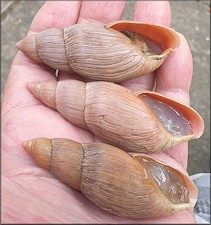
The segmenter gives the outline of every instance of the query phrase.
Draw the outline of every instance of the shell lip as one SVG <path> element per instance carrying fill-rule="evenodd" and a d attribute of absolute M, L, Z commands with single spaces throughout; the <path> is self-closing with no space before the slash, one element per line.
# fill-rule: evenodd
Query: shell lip
<path fill-rule="evenodd" d="M 158 24 L 154 24 L 142 22 L 132 21 L 121 20 L 117 21 L 106 24 L 105 28 L 112 28 L 120 32 L 126 30 L 137 33 L 141 35 L 143 35 L 162 46 L 164 50 L 169 49 L 169 51 L 172 51 L 176 49 L 180 44 L 180 38 L 176 31 L 174 29 Z"/>
<path fill-rule="evenodd" d="M 195 205 L 197 201 L 198 192 L 198 188 L 195 185 L 193 181 L 189 176 L 187 172 L 179 165 L 176 165 L 179 163 L 177 163 L 172 166 L 171 166 L 167 163 L 155 157 L 151 156 L 148 154 L 133 152 L 128 152 L 129 155 L 134 158 L 138 158 L 143 156 L 146 158 L 148 158 L 154 160 L 162 165 L 170 167 L 178 171 L 184 179 L 189 191 L 189 203 L 185 203 L 177 204 L 172 203 L 174 206 L 175 211 L 178 211 L 182 209 L 193 208 Z"/>
<path fill-rule="evenodd" d="M 203 119 L 196 110 L 195 110 L 189 106 L 183 104 L 173 99 L 167 97 L 156 92 L 150 91 L 135 91 L 137 92 L 132 92 L 134 93 L 136 97 L 138 97 L 143 94 L 150 96 L 158 100 L 160 100 L 170 105 L 170 106 L 179 108 L 180 110 L 191 123 L 192 131 L 193 129 L 193 134 L 189 135 L 186 135 L 186 137 L 190 137 L 192 139 L 196 138 L 200 138 L 204 131 L 204 123 Z"/>

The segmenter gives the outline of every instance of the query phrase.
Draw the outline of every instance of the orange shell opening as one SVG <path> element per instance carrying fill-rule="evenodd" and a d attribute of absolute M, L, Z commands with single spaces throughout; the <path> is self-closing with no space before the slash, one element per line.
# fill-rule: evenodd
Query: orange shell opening
<path fill-rule="evenodd" d="M 117 22 L 110 23 L 106 25 L 106 28 L 112 28 L 116 30 L 121 32 L 126 30 L 131 32 L 135 32 L 141 35 L 143 35 L 155 42 L 159 44 L 164 50 L 167 49 L 174 49 L 178 47 L 180 43 L 180 39 L 176 32 L 172 29 L 164 26 L 153 24 L 143 23 L 132 21 L 115 21 Z"/>
<path fill-rule="evenodd" d="M 191 126 L 193 130 L 194 135 L 198 138 L 203 134 L 204 128 L 204 122 L 201 116 L 192 108 L 176 101 L 172 99 L 166 97 L 154 92 L 147 91 L 145 92 L 141 92 L 136 95 L 138 96 L 144 94 L 152 97 L 165 103 L 183 113 L 183 114 L 186 118 L 188 120 L 191 122 Z"/>

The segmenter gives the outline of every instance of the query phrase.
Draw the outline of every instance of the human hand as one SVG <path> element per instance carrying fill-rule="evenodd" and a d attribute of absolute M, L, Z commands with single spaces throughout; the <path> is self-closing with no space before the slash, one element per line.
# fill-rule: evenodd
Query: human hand
<path fill-rule="evenodd" d="M 152 220 L 136 220 L 120 218 L 102 211 L 77 191 L 70 189 L 55 178 L 49 172 L 37 166 L 25 152 L 21 146 L 22 141 L 39 137 L 44 137 L 53 138 L 57 137 L 68 138 L 81 142 L 95 141 L 96 139 L 93 134 L 69 123 L 61 117 L 59 113 L 48 108 L 35 98 L 26 87 L 28 83 L 38 82 L 51 79 L 55 79 L 53 69 L 35 62 L 26 57 L 22 52 L 18 52 L 13 62 L 4 92 L 2 106 L 3 129 L 2 174 L 3 190 L 2 194 L 3 222 L 8 223 L 52 223 L 79 223 L 81 222 L 90 223 L 185 223 L 194 222 L 192 212 L 192 210 L 185 210 L 168 217 Z M 30 30 L 36 32 L 49 28 L 62 28 L 72 24 L 88 22 L 97 23 L 106 23 L 121 19 L 125 5 L 125 1 L 110 1 L 106 2 L 98 1 L 90 2 L 86 1 L 82 2 L 77 1 L 53 2 L 50 1 L 45 4 L 37 14 L 31 25 Z M 156 78 L 156 91 L 162 94 L 175 99 L 185 104 L 189 104 L 189 90 L 192 74 L 192 60 L 190 50 L 184 37 L 180 34 L 181 42 L 180 47 L 170 55 L 164 64 L 155 72 L 146 76 L 122 83 L 126 87 L 133 90 L 152 90 Z M 134 20 L 162 24 L 168 26 L 170 25 L 171 15 L 168 1 L 158 2 L 137 1 L 134 12 Z M 186 169 L 188 152 L 187 143 L 185 143 L 159 154 L 152 154 L 157 158 L 173 166 L 178 163 Z M 66 73 L 61 72 L 58 79 L 67 79 L 71 77 Z M 78 78 L 73 73 L 71 78 Z"/>

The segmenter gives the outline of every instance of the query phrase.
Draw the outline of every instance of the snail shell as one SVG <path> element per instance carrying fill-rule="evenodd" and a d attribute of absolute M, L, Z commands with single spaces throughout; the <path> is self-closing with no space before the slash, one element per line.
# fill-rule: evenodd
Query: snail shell
<path fill-rule="evenodd" d="M 83 128 L 88 129 L 101 138 L 114 146 L 119 147 L 127 151 L 143 152 L 160 151 L 167 149 L 189 140 L 198 138 L 202 135 L 204 127 L 203 118 L 193 109 L 180 103 L 154 92 L 144 91 L 146 92 L 132 92 L 125 88 L 117 84 L 108 82 L 96 81 L 85 83 L 81 81 L 73 80 L 67 80 L 59 81 L 51 80 L 40 83 L 29 84 L 29 88 L 33 94 L 45 104 L 51 108 L 58 111 L 64 118 L 73 124 Z"/>
<path fill-rule="evenodd" d="M 44 63 L 55 69 L 63 71 L 73 71 L 88 79 L 95 80 L 100 80 L 118 82 L 138 77 L 153 71 L 159 67 L 164 61 L 172 50 L 179 46 L 180 40 L 178 36 L 174 30 L 163 26 L 137 22 L 133 21 L 117 21 L 106 25 L 82 24 L 77 24 L 61 29 L 48 29 L 36 34 L 31 34 L 25 37 L 22 41 L 18 42 L 16 46 L 28 56 L 36 61 Z"/>
<path fill-rule="evenodd" d="M 123 151 L 107 144 L 99 143 L 91 143 L 81 144 L 69 139 L 57 139 L 37 138 L 39 139 L 28 140 L 22 144 L 24 148 L 41 167 L 48 169 L 61 181 L 70 187 L 81 191 L 85 196 L 99 207 L 104 210 L 122 217 L 137 218 L 153 218 L 165 216 L 187 208 L 194 207 L 197 196 L 197 189 L 189 177 L 183 173 L 149 156 L 138 153 L 130 155 Z"/>

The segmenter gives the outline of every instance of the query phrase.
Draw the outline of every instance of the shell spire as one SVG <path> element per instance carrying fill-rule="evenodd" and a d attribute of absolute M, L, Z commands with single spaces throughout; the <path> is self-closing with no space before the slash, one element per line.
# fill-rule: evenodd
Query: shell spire
<path fill-rule="evenodd" d="M 50 170 L 51 152 L 52 148 L 53 148 L 52 144 L 50 140 L 45 138 L 41 138 L 37 139 L 34 139 L 22 142 L 22 146 L 26 151 L 35 161 L 40 167 Z M 41 146 L 43 147 L 40 147 Z"/>

